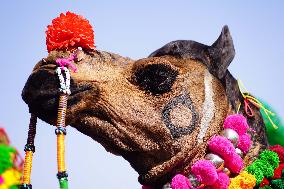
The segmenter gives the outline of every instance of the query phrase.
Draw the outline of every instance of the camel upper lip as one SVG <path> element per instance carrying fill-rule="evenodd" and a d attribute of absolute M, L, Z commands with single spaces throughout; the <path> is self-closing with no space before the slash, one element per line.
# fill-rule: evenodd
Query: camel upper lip
<path fill-rule="evenodd" d="M 44 66 L 34 69 L 33 73 L 29 77 L 22 92 L 22 97 L 25 102 L 29 107 L 30 112 L 36 114 L 40 118 L 45 121 L 49 123 L 53 123 L 55 118 L 57 114 L 58 98 L 60 94 L 59 87 L 59 81 L 53 69 Z M 68 108 L 69 108 L 77 104 L 81 99 L 79 94 L 89 90 L 93 90 L 93 87 L 90 83 L 82 81 L 78 82 L 74 81 L 71 76 L 70 85 L 71 94 L 68 98 Z"/>

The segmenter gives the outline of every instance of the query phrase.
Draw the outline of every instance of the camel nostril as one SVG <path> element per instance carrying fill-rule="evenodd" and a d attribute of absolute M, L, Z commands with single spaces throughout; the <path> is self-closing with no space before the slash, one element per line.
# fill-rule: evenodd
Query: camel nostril
<path fill-rule="evenodd" d="M 59 88 L 58 80 L 52 72 L 48 70 L 40 70 L 30 75 L 30 76 L 27 81 L 22 92 L 22 97 L 24 101 L 28 104 L 38 100 L 39 95 L 41 98 L 47 98 L 51 96 L 53 96 L 58 93 L 58 86 Z"/>

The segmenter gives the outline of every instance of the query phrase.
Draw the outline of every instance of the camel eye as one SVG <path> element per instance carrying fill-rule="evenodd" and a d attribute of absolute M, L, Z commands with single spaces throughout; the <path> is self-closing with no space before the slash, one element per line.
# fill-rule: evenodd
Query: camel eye
<path fill-rule="evenodd" d="M 135 71 L 134 75 L 134 79 L 137 84 L 138 85 L 143 89 L 148 92 L 153 93 L 151 94 L 157 95 L 165 93 L 171 91 L 172 86 L 179 72 L 173 69 L 168 65 L 160 64 L 150 64 Z"/>

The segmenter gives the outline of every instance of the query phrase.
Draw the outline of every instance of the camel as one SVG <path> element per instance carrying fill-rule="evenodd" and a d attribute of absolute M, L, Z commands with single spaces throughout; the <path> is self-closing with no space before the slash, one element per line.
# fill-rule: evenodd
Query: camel
<path fill-rule="evenodd" d="M 233 41 L 228 27 L 224 26 L 218 39 L 210 46 L 189 40 L 180 40 L 171 42 L 151 53 L 149 57 L 138 60 L 134 60 L 113 53 L 96 50 L 80 50 L 74 64 L 78 67 L 78 73 L 71 73 L 71 94 L 68 99 L 68 106 L 66 124 L 74 128 L 98 142 L 109 152 L 123 157 L 139 174 L 139 182 L 144 185 L 148 185 L 155 189 L 160 189 L 177 173 L 187 174 L 190 170 L 190 166 L 198 160 L 203 158 L 207 151 L 207 141 L 213 136 L 222 132 L 224 119 L 229 115 L 237 112 L 239 104 L 242 104 L 238 113 L 243 114 L 247 119 L 251 128 L 250 132 L 253 142 L 251 149 L 244 158 L 246 163 L 252 162 L 262 149 L 268 146 L 263 121 L 259 111 L 256 107 L 252 107 L 255 113 L 253 118 L 248 117 L 244 112 L 243 99 L 239 89 L 237 81 L 227 69 L 235 55 Z M 30 112 L 51 125 L 55 125 L 56 121 L 59 90 L 58 92 L 59 83 L 54 71 L 56 67 L 56 58 L 69 57 L 71 53 L 67 51 L 53 50 L 35 66 L 24 87 L 22 97 L 29 107 Z"/>

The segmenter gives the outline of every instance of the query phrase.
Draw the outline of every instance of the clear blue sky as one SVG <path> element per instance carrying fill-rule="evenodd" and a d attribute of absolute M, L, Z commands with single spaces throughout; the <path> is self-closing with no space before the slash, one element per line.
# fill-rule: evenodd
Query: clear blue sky
<path fill-rule="evenodd" d="M 95 0 L 73 1 L 19 1 L 9 0 L 0 2 L 0 51 L 1 55 L 0 94 L 0 124 L 6 128 L 14 146 L 18 148 L 22 153 L 26 138 L 29 118 L 28 108 L 21 98 L 21 91 L 33 67 L 39 60 L 47 55 L 45 43 L 45 30 L 47 25 L 62 12 L 69 10 L 85 16 L 94 27 L 97 49 L 110 51 L 136 59 L 148 56 L 153 51 L 170 41 L 178 39 L 192 39 L 207 44 L 213 43 L 217 38 L 223 25 L 228 24 L 235 43 L 236 56 L 230 68 L 235 77 L 240 78 L 251 92 L 270 103 L 284 118 L 283 98 L 284 94 L 284 61 L 284 1 L 251 1 L 241 0 L 237 1 L 183 0 L 168 1 L 164 0 L 124 1 Z M 137 174 L 124 159 L 108 153 L 96 142 L 73 129 L 68 128 L 67 145 L 67 161 L 70 178 L 70 188 L 131 189 L 136 189 L 140 188 L 137 178 Z M 36 140 L 36 151 L 32 176 L 33 187 L 42 189 L 57 188 L 56 169 L 55 140 L 54 129 L 43 122 L 39 122 Z"/>

